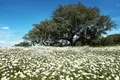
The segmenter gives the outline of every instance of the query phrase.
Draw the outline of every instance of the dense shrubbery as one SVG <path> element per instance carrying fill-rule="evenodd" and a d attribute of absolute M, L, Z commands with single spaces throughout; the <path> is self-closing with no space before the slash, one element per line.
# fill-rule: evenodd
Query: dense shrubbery
<path fill-rule="evenodd" d="M 23 41 L 25 42 L 20 42 L 20 43 L 13 45 L 17 47 L 17 46 L 22 47 L 28 47 L 32 45 L 28 42 Z"/>
<path fill-rule="evenodd" d="M 106 37 L 102 37 L 98 40 L 95 41 L 97 42 L 93 42 L 95 43 L 91 46 L 115 46 L 120 45 L 120 34 L 111 34 L 113 35 L 109 35 Z"/>
<path fill-rule="evenodd" d="M 110 35 L 106 37 L 106 44 L 109 44 L 107 45 L 112 44 L 110 45 L 115 44 L 120 44 L 120 34 L 112 34 L 114 35 Z"/>

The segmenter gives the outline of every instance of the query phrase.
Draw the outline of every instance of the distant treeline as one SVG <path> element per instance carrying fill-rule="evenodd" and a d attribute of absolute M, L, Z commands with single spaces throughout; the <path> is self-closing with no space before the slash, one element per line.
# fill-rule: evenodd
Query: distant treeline
<path fill-rule="evenodd" d="M 109 35 L 106 37 L 101 37 L 100 40 L 96 41 L 95 46 L 110 46 L 114 45 L 112 46 L 116 45 L 120 45 L 120 34 L 111 34 L 113 35 Z"/>

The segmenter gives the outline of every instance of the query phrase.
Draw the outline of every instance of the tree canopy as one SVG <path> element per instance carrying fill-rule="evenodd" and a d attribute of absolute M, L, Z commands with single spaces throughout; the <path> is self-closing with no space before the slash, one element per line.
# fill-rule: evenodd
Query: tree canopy
<path fill-rule="evenodd" d="M 34 28 L 27 33 L 23 38 L 30 41 L 34 44 L 38 44 L 40 43 L 46 45 L 50 45 L 55 43 L 61 40 L 66 40 L 66 42 L 69 42 L 71 46 L 73 46 L 77 43 L 76 42 L 80 41 L 82 45 L 89 44 L 87 45 L 91 45 L 92 44 L 94 40 L 98 39 L 102 34 L 106 34 L 106 31 L 110 30 L 117 25 L 112 21 L 110 17 L 106 15 L 102 15 L 100 12 L 99 8 L 95 7 L 88 7 L 81 3 L 79 3 L 77 4 L 59 5 L 58 8 L 56 8 L 52 15 L 51 19 L 47 19 L 43 21 L 42 21 L 38 24 L 33 24 Z"/>

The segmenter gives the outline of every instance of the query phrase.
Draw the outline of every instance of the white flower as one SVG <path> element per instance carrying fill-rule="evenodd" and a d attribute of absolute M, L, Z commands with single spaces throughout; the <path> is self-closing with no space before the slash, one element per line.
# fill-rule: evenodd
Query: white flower
<path fill-rule="evenodd" d="M 30 72 L 29 72 L 25 74 L 29 75 L 27 76 L 31 76 Z"/>
<path fill-rule="evenodd" d="M 25 78 L 26 77 L 22 72 L 20 75 L 21 78 Z"/>
<path fill-rule="evenodd" d="M 70 80 L 73 80 L 73 77 L 70 77 Z"/>
<path fill-rule="evenodd" d="M 45 75 L 43 78 L 42 76 L 42 80 L 46 80 L 47 77 Z"/>
<path fill-rule="evenodd" d="M 0 63 L 1 66 L 3 64 L 1 63 Z"/>
<path fill-rule="evenodd" d="M 7 80 L 11 78 L 13 78 L 16 80 L 17 77 L 18 79 L 18 76 L 22 78 L 32 77 L 36 77 L 36 80 L 40 74 L 41 76 L 42 74 L 42 80 L 47 80 L 49 78 L 47 77 L 48 75 L 50 80 L 50 78 L 55 78 L 55 76 L 59 76 L 59 79 L 62 80 L 76 80 L 71 75 L 75 76 L 78 80 L 84 80 L 83 75 L 88 79 L 94 78 L 95 79 L 100 78 L 104 80 L 108 80 L 112 79 L 113 76 L 114 78 L 114 80 L 120 80 L 119 68 L 120 62 L 119 64 L 120 58 L 120 54 L 116 54 L 120 52 L 120 47 L 106 47 L 102 48 L 82 47 L 45 47 L 41 46 L 39 47 L 20 48 L 0 48 L 1 53 L 2 52 L 0 56 L 0 72 L 2 72 L 1 76 L 2 76 L 1 80 Z M 107 77 L 105 76 L 109 73 L 106 71 L 107 69 L 109 71 L 111 75 Z M 105 69 L 105 72 L 101 76 L 97 76 L 101 73 L 100 72 L 104 71 Z M 16 75 L 14 75 L 10 73 L 14 73 Z M 91 78 L 89 75 L 92 75 Z M 119 74 L 114 74 L 117 73 Z M 86 71 L 87 69 L 87 73 Z M 62 74 L 60 73 L 64 73 Z M 65 73 L 65 76 L 64 74 Z"/>
<path fill-rule="evenodd" d="M 15 66 L 19 65 L 18 64 L 18 60 L 14 60 L 13 62 L 12 60 L 12 65 Z"/>
<path fill-rule="evenodd" d="M 67 72 L 64 68 L 62 71 L 62 72 L 66 73 Z"/>
<path fill-rule="evenodd" d="M 98 77 L 94 74 L 93 77 L 95 79 Z"/>
<path fill-rule="evenodd" d="M 115 78 L 115 80 L 120 80 L 118 74 Z"/>
<path fill-rule="evenodd" d="M 41 73 L 47 76 L 51 73 L 48 71 L 44 71 L 46 72 Z"/>
<path fill-rule="evenodd" d="M 100 77 L 100 78 L 104 78 L 104 75 L 103 75 L 101 76 Z"/>
<path fill-rule="evenodd" d="M 66 80 L 71 80 L 68 74 L 66 77 Z"/>
<path fill-rule="evenodd" d="M 2 80 L 10 80 L 5 76 L 0 79 Z"/>
<path fill-rule="evenodd" d="M 37 68 L 35 72 L 38 73 L 41 71 L 38 69 Z"/>
<path fill-rule="evenodd" d="M 52 76 L 58 75 L 58 74 L 55 70 L 52 74 Z"/>
<path fill-rule="evenodd" d="M 64 79 L 64 76 L 62 75 L 60 75 L 60 80 Z"/>

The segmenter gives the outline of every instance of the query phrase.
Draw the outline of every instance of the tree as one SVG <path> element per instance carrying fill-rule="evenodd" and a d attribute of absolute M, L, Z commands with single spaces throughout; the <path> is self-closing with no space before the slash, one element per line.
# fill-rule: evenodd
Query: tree
<path fill-rule="evenodd" d="M 38 31 L 35 29 L 30 30 L 27 34 L 26 33 L 23 37 L 23 39 L 27 41 L 31 41 L 31 44 L 34 46 L 36 46 L 34 45 L 39 43 L 38 38 L 39 38 L 38 35 Z"/>
<path fill-rule="evenodd" d="M 120 44 L 120 34 L 113 34 L 106 37 L 106 44 L 109 45 L 116 44 Z"/>
<path fill-rule="evenodd" d="M 106 34 L 106 31 L 110 30 L 114 27 L 116 26 L 109 16 L 103 15 L 100 14 L 100 12 L 99 8 L 93 7 L 88 7 L 82 4 L 83 3 L 79 3 L 77 4 L 73 4 L 63 5 L 65 6 L 59 5 L 59 7 L 53 12 L 52 17 L 52 19 L 50 20 L 45 20 L 43 21 L 39 24 L 34 24 L 34 29 L 31 31 L 34 33 L 33 31 L 37 31 L 37 34 L 34 35 L 38 36 L 33 39 L 40 39 L 37 41 L 41 41 L 43 43 L 52 42 L 50 41 L 55 42 L 59 40 L 65 40 L 70 42 L 71 46 L 73 46 L 77 43 L 75 42 L 81 41 L 82 46 L 83 45 L 88 44 L 88 45 L 92 45 L 93 41 L 99 38 L 102 34 Z M 29 34 L 28 32 L 28 36 L 33 38 L 35 36 L 31 36 L 30 32 Z"/>
<path fill-rule="evenodd" d="M 56 23 L 55 23 L 51 20 L 46 19 L 46 20 L 40 22 L 40 24 L 33 24 L 34 28 L 30 31 L 28 31 L 30 32 L 26 34 L 23 38 L 23 39 L 31 41 L 34 45 L 37 44 L 42 43 L 40 44 L 46 45 L 50 45 L 50 42 L 55 41 L 55 37 L 53 36 L 57 36 L 58 32 L 57 30 L 57 26 Z"/>
<path fill-rule="evenodd" d="M 23 41 L 25 42 L 20 42 L 20 43 L 13 45 L 17 47 L 19 46 L 20 47 L 27 47 L 31 46 L 29 42 L 27 42 Z"/>
<path fill-rule="evenodd" d="M 76 4 L 71 4 L 63 6 L 61 5 L 55 10 L 53 14 L 53 18 L 54 22 L 58 24 L 60 31 L 60 33 L 64 35 L 65 33 L 66 35 L 61 37 L 61 39 L 65 39 L 69 41 L 72 44 L 70 45 L 75 45 L 77 41 L 81 40 L 82 44 L 86 44 L 85 43 L 90 45 L 94 39 L 96 39 L 100 36 L 102 35 L 100 34 L 106 34 L 106 31 L 112 29 L 110 28 L 115 27 L 115 25 L 113 21 L 112 22 L 109 16 L 101 15 L 100 12 L 99 8 L 93 7 L 94 8 L 88 7 L 87 7 L 84 5 L 80 3 Z M 75 41 L 74 39 L 74 36 L 76 36 L 77 35 L 78 39 L 77 37 Z"/>

